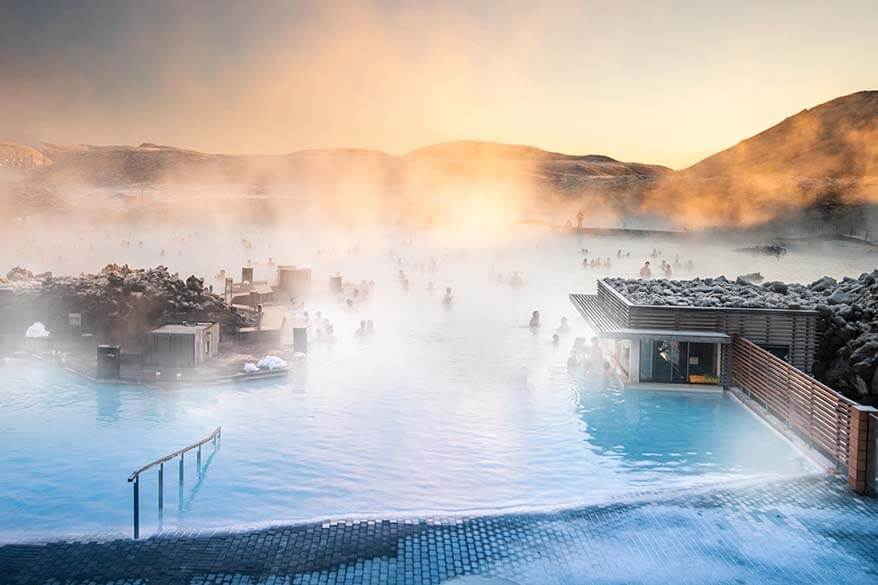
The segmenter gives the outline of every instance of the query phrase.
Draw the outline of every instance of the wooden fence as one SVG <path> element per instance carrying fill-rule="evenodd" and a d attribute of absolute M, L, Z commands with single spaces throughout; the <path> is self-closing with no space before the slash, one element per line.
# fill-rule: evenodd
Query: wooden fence
<path fill-rule="evenodd" d="M 848 462 L 851 409 L 855 403 L 779 358 L 743 337 L 735 336 L 733 340 L 732 371 L 733 381 L 809 443 L 829 457 L 846 467 Z"/>
<path fill-rule="evenodd" d="M 861 406 L 743 337 L 734 336 L 732 346 L 732 376 L 733 382 L 801 437 L 848 472 L 849 484 L 858 492 L 871 491 L 874 482 L 867 479 L 867 474 L 875 471 L 866 463 L 875 453 L 869 453 L 868 428 L 869 414 L 875 409 Z"/>

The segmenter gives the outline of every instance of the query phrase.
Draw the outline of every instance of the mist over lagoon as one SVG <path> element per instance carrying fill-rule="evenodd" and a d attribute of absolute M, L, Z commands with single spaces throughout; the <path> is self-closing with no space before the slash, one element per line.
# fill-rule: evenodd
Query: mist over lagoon
<path fill-rule="evenodd" d="M 874 585 L 878 559 L 878 92 L 872 55 L 878 54 L 874 0 L 742 2 L 463 1 L 321 0 L 149 0 L 6 0 L 0 14 L 0 584 L 91 583 L 477 585 L 836 583 Z"/>

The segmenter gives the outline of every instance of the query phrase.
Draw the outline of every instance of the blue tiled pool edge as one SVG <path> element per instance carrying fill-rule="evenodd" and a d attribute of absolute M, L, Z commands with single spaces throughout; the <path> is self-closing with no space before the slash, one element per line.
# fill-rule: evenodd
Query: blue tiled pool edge
<path fill-rule="evenodd" d="M 276 527 L 250 531 L 201 534 L 166 534 L 139 541 L 123 539 L 100 542 L 56 542 L 45 544 L 14 544 L 0 547 L 0 583 L 43 583 L 51 581 L 95 582 L 206 583 L 252 582 L 267 583 L 440 583 L 458 575 L 490 575 L 521 583 L 722 583 L 733 582 L 786 583 L 836 583 L 843 575 L 846 583 L 874 583 L 878 576 L 878 500 L 853 496 L 837 476 L 810 476 L 764 483 L 723 487 L 656 500 L 622 501 L 554 512 L 519 513 L 471 518 L 440 518 L 349 520 Z"/>

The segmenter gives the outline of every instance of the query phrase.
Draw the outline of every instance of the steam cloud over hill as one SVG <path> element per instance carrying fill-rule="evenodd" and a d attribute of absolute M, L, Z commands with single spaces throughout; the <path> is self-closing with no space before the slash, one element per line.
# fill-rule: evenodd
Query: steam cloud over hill
<path fill-rule="evenodd" d="M 686 224 L 695 226 L 760 224 L 779 218 L 812 212 L 818 215 L 853 205 L 878 203 L 878 91 L 861 91 L 805 110 L 764 131 L 671 176 L 644 201 L 644 209 L 655 214 L 672 207 Z"/>
<path fill-rule="evenodd" d="M 612 220 L 641 216 L 657 217 L 676 227 L 753 226 L 783 219 L 816 217 L 878 202 L 878 91 L 863 91 L 836 99 L 790 117 L 775 126 L 677 173 L 663 166 L 617 160 L 603 155 L 567 155 L 528 146 L 472 141 L 459 141 L 426 146 L 401 157 L 374 150 L 337 148 L 299 151 L 284 155 L 236 155 L 210 154 L 147 143 L 136 146 L 43 145 L 40 149 L 4 142 L 2 152 L 28 153 L 34 163 L 25 178 L 4 179 L 1 206 L 19 216 L 54 209 L 79 210 L 82 190 L 111 190 L 124 196 L 156 191 L 163 195 L 162 205 L 129 199 L 142 213 L 185 214 L 187 202 L 204 209 L 205 200 L 223 199 L 225 211 L 266 220 L 276 213 L 318 211 L 335 219 L 378 219 L 414 223 L 461 222 L 475 215 L 513 220 L 527 217 L 563 221 L 584 207 L 591 221 Z M 261 198 L 256 212 L 251 198 Z"/>

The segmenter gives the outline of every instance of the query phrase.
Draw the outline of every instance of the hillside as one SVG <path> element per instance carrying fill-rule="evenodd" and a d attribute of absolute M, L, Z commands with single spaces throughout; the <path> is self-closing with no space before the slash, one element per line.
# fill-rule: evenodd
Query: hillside
<path fill-rule="evenodd" d="M 157 183 L 172 177 L 177 178 L 205 173 L 220 167 L 221 158 L 195 151 L 145 143 L 138 146 L 107 146 L 46 144 L 43 151 L 53 161 L 54 165 L 39 170 L 31 179 L 34 183 L 45 183 L 60 186 L 108 186 L 121 187 Z"/>
<path fill-rule="evenodd" d="M 878 205 L 878 91 L 862 91 L 807 109 L 754 136 L 677 173 L 659 165 L 620 161 L 604 155 L 569 155 L 529 146 L 467 140 L 434 144 L 397 157 L 377 150 L 349 148 L 311 149 L 286 154 L 257 156 L 212 154 L 149 143 L 133 146 L 46 145 L 41 151 L 10 145 L 5 150 L 48 163 L 33 169 L 18 185 L 9 182 L 0 197 L 10 208 L 31 210 L 48 200 L 56 210 L 75 188 L 108 188 L 124 192 L 129 189 L 176 193 L 169 215 L 179 208 L 181 192 L 190 197 L 223 193 L 228 200 L 241 195 L 287 199 L 294 194 L 320 194 L 313 204 L 352 214 L 367 207 L 378 215 L 387 210 L 427 218 L 457 213 L 478 197 L 490 197 L 492 206 L 529 214 L 537 207 L 548 214 L 568 216 L 574 208 L 585 207 L 611 218 L 644 214 L 688 228 L 757 226 L 775 222 L 822 222 L 840 213 L 849 215 L 865 205 Z M 358 193 L 357 206 L 351 205 L 350 193 Z M 172 189 L 173 184 L 193 186 L 182 190 Z"/>
<path fill-rule="evenodd" d="M 417 149 L 408 154 L 409 157 L 458 159 L 473 160 L 566 160 L 580 157 L 547 151 L 535 147 L 524 145 L 516 145 L 468 140 L 462 140 L 435 144 Z"/>
<path fill-rule="evenodd" d="M 723 151 L 713 155 L 682 171 L 686 175 L 705 177 L 746 175 L 776 175 L 792 177 L 835 178 L 869 177 L 878 175 L 878 91 L 862 91 L 832 100 L 787 118 L 778 124 Z"/>
<path fill-rule="evenodd" d="M 28 168 L 50 164 L 51 161 L 40 151 L 30 146 L 18 143 L 5 141 L 0 141 L 0 167 L 20 167 L 25 164 Z"/>
<path fill-rule="evenodd" d="M 428 176 L 430 181 L 465 180 L 471 177 L 512 179 L 525 177 L 550 190 L 575 191 L 593 179 L 624 178 L 654 178 L 670 172 L 666 167 L 637 163 L 624 163 L 603 155 L 569 155 L 544 151 L 534 147 L 470 141 L 426 146 L 404 156 L 394 156 L 375 150 L 347 148 L 302 150 L 285 155 L 264 155 L 258 156 L 211 154 L 148 143 L 137 146 L 45 145 L 44 152 L 55 164 L 42 169 L 31 178 L 32 183 L 58 186 L 123 187 L 173 183 L 303 183 L 314 184 L 358 181 L 390 187 L 419 183 Z"/>
<path fill-rule="evenodd" d="M 475 141 L 455 141 L 436 144 L 420 148 L 408 154 L 406 158 L 465 161 L 476 163 L 516 162 L 525 164 L 531 167 L 536 166 L 546 171 L 589 176 L 607 176 L 611 177 L 630 176 L 659 176 L 672 171 L 665 166 L 623 162 L 604 155 L 572 155 L 547 151 L 531 146 Z"/>
<path fill-rule="evenodd" d="M 787 118 L 778 124 L 692 166 L 668 176 L 647 193 L 642 202 L 641 211 L 653 214 L 667 214 L 671 209 L 677 225 L 693 228 L 773 225 L 778 228 L 809 224 L 812 229 L 821 229 L 821 225 L 845 225 L 849 231 L 864 227 L 867 208 L 878 204 L 878 91 L 862 91 L 829 101 Z"/>

